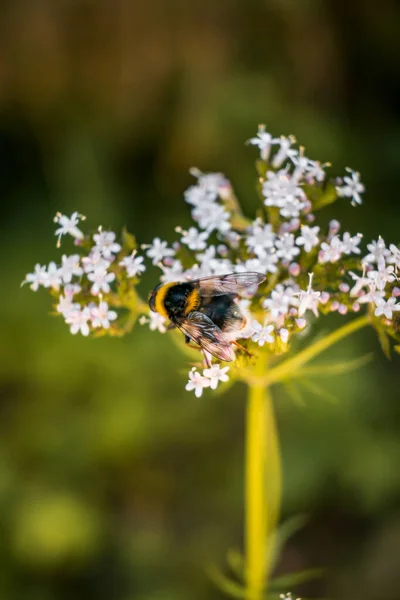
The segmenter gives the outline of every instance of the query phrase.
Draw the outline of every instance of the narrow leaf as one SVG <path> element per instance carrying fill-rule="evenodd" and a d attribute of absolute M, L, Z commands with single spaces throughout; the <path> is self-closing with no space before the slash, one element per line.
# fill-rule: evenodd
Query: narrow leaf
<path fill-rule="evenodd" d="M 324 575 L 325 569 L 319 568 L 313 568 L 281 576 L 271 580 L 269 586 L 271 590 L 279 590 L 284 591 L 309 581 L 320 578 Z"/>
<path fill-rule="evenodd" d="M 316 396 L 321 398 L 326 401 L 333 403 L 337 403 L 337 397 L 327 391 L 314 382 L 308 381 L 310 380 L 305 380 L 301 379 L 300 382 L 303 386 Z"/>
<path fill-rule="evenodd" d="M 291 381 L 284 381 L 283 386 L 286 392 L 293 401 L 296 404 L 304 408 L 306 405 L 306 403 L 303 398 L 301 393 L 296 385 Z"/>

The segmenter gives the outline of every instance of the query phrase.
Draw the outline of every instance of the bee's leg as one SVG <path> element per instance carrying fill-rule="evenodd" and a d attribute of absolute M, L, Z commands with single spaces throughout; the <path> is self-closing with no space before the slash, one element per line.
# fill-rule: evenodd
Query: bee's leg
<path fill-rule="evenodd" d="M 171 322 L 167 327 L 167 331 L 169 331 L 175 329 L 176 329 L 176 325 L 175 324 Z"/>
<path fill-rule="evenodd" d="M 246 353 L 249 357 L 253 357 L 253 354 L 243 346 L 236 341 L 232 341 L 232 345 L 233 344 L 240 349 Z"/>
<path fill-rule="evenodd" d="M 193 349 L 200 350 L 201 352 L 201 348 L 199 345 L 192 343 L 192 341 L 190 337 L 186 335 L 185 336 L 185 344 L 189 347 Z"/>
<path fill-rule="evenodd" d="M 204 362 L 207 368 L 210 369 L 211 367 L 211 362 L 207 352 L 206 351 L 202 349 L 202 351 L 204 358 Z"/>

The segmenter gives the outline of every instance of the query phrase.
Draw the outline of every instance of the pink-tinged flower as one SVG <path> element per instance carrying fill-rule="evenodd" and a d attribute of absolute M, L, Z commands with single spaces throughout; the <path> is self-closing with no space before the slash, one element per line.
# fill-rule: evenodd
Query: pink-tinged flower
<path fill-rule="evenodd" d="M 140 274 L 146 270 L 144 263 L 143 265 L 144 259 L 142 256 L 137 256 L 135 250 L 132 254 L 124 258 L 118 265 L 125 267 L 128 277 L 134 277 Z"/>
<path fill-rule="evenodd" d="M 383 315 L 388 319 L 392 320 L 393 316 L 393 312 L 400 311 L 400 303 L 396 303 L 396 298 L 390 297 L 387 301 L 383 298 L 378 298 L 376 301 L 376 308 L 374 313 L 376 317 Z"/>
<path fill-rule="evenodd" d="M 80 264 L 80 256 L 78 254 L 69 256 L 63 255 L 62 258 L 62 264 L 60 270 L 60 274 L 62 278 L 64 283 L 70 283 L 73 276 L 79 277 L 83 274 L 83 270 Z"/>
<path fill-rule="evenodd" d="M 195 395 L 197 398 L 201 397 L 204 388 L 210 387 L 211 382 L 210 379 L 202 375 L 194 368 L 189 372 L 189 380 L 185 388 L 188 391 L 194 391 Z"/>
<path fill-rule="evenodd" d="M 101 292 L 106 293 L 110 292 L 110 284 L 115 278 L 115 274 L 111 272 L 107 272 L 105 269 L 99 268 L 94 271 L 89 273 L 87 276 L 88 279 L 94 283 L 91 287 L 91 291 L 92 295 L 97 295 Z"/>
<path fill-rule="evenodd" d="M 95 328 L 101 327 L 107 329 L 110 327 L 110 321 L 114 321 L 117 317 L 117 313 L 113 310 L 109 310 L 108 303 L 106 302 L 100 302 L 99 306 L 94 306 L 91 310 L 91 316 L 92 326 Z"/>
<path fill-rule="evenodd" d="M 312 249 L 319 244 L 319 238 L 318 236 L 320 229 L 318 226 L 310 227 L 306 225 L 301 225 L 301 235 L 296 238 L 296 245 L 304 247 L 305 252 L 311 252 Z"/>
<path fill-rule="evenodd" d="M 274 326 L 272 325 L 267 325 L 265 322 L 262 326 L 258 321 L 254 320 L 251 323 L 253 331 L 252 336 L 252 340 L 260 346 L 264 346 L 265 343 L 273 343 L 275 339 L 274 334 L 273 336 Z"/>
<path fill-rule="evenodd" d="M 100 228 L 98 233 L 93 235 L 93 239 L 95 243 L 94 249 L 98 250 L 104 258 L 108 259 L 112 259 L 114 254 L 118 253 L 121 249 L 121 245 L 115 241 L 116 237 L 115 233 L 111 231 L 102 231 Z"/>
<path fill-rule="evenodd" d="M 229 371 L 229 367 L 225 367 L 221 368 L 219 364 L 212 364 L 211 367 L 203 370 L 203 376 L 210 380 L 210 388 L 215 390 L 220 382 L 225 382 L 229 380 L 227 373 Z"/>
<path fill-rule="evenodd" d="M 90 308 L 86 307 L 81 310 L 79 309 L 73 310 L 69 312 L 65 319 L 66 323 L 70 325 L 70 332 L 74 335 L 79 332 L 85 337 L 89 335 L 90 331 L 88 323 L 91 318 L 91 313 Z"/>
<path fill-rule="evenodd" d="M 47 283 L 48 279 L 47 275 L 46 266 L 41 266 L 40 264 L 36 264 L 33 273 L 27 274 L 24 280 L 21 285 L 28 283 L 30 284 L 30 288 L 34 291 L 38 290 L 39 286 L 47 287 Z"/>
<path fill-rule="evenodd" d="M 311 310 L 317 318 L 319 316 L 318 307 L 320 300 L 321 292 L 312 289 L 312 281 L 313 275 L 311 272 L 309 275 L 309 283 L 306 291 L 300 290 L 299 295 L 300 302 L 298 309 L 298 314 L 301 318 L 307 310 Z"/>

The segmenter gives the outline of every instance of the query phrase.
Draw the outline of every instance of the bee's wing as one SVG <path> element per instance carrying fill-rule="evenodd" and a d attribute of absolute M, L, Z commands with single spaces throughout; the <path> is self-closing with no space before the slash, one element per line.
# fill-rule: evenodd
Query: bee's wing
<path fill-rule="evenodd" d="M 227 340 L 224 334 L 218 326 L 214 324 L 212 320 L 204 314 L 197 311 L 193 311 L 184 319 L 176 323 L 178 328 L 193 341 L 216 358 L 228 362 L 234 360 L 235 356 L 231 343 Z"/>
<path fill-rule="evenodd" d="M 233 273 L 220 276 L 202 278 L 192 283 L 199 284 L 201 296 L 215 296 L 229 294 L 241 294 L 246 293 L 250 295 L 255 293 L 259 284 L 263 282 L 266 278 L 263 274 L 256 272 L 246 272 L 242 273 Z"/>

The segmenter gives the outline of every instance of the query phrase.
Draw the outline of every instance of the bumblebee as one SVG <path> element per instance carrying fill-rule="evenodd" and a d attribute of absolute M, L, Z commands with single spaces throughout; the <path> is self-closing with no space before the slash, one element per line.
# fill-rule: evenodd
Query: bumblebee
<path fill-rule="evenodd" d="M 192 340 L 204 353 L 208 353 L 223 361 L 232 361 L 235 357 L 232 345 L 238 345 L 236 341 L 244 330 L 247 324 L 247 320 L 237 303 L 237 299 L 241 294 L 252 295 L 256 292 L 258 285 L 265 280 L 265 276 L 256 272 L 246 272 L 238 274 L 229 274 L 198 279 L 190 282 L 175 282 L 158 285 L 151 293 L 149 299 L 149 305 L 151 310 L 160 314 L 171 321 L 171 327 L 177 327 L 184 333 L 187 344 Z"/>

